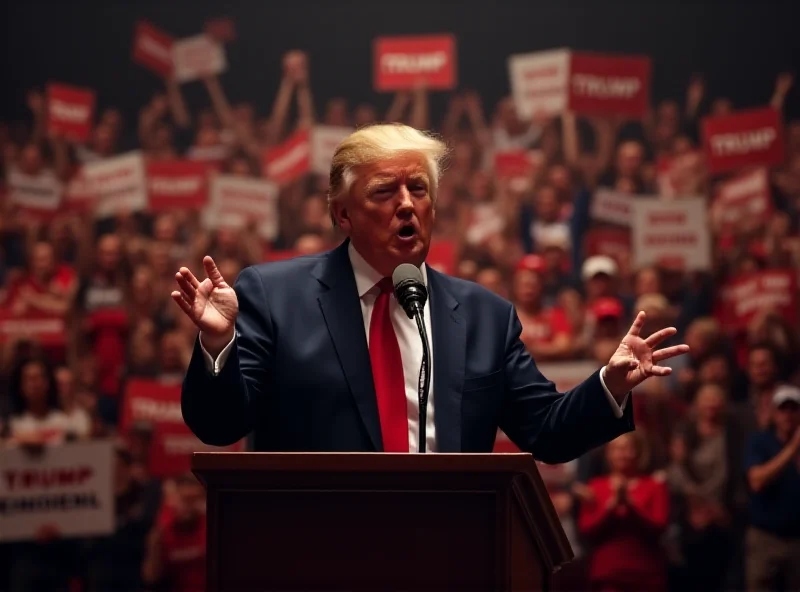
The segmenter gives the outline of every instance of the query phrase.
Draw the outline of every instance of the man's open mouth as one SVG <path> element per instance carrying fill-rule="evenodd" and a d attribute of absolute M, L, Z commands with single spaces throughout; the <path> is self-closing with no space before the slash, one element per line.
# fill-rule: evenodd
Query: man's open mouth
<path fill-rule="evenodd" d="M 416 234 L 416 229 L 412 224 L 408 224 L 401 227 L 398 233 L 399 237 L 403 239 L 408 239 L 413 238 Z"/>

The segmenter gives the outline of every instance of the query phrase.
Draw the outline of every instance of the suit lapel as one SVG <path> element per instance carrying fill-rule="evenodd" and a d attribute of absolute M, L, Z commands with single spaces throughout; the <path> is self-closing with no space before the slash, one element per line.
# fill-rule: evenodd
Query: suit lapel
<path fill-rule="evenodd" d="M 353 396 L 366 430 L 376 450 L 382 451 L 383 447 L 375 392 L 361 306 L 353 272 L 347 251 L 349 242 L 346 241 L 332 252 L 314 268 L 314 276 L 329 289 L 317 298 L 350 390 Z"/>
<path fill-rule="evenodd" d="M 433 351 L 433 369 L 434 379 L 433 400 L 437 450 L 441 452 L 458 452 L 462 451 L 461 432 L 461 413 L 462 389 L 465 372 L 466 348 L 466 321 L 457 311 L 458 303 L 447 289 L 446 277 L 427 266 L 427 272 L 430 297 Z"/>

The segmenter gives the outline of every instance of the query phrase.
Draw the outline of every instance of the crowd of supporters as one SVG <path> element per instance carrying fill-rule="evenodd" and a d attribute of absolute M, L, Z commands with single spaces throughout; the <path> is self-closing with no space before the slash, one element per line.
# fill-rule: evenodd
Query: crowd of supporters
<path fill-rule="evenodd" d="M 721 225 L 713 203 L 722 176 L 710 174 L 699 154 L 699 121 L 703 116 L 730 113 L 736 108 L 728 98 L 708 96 L 701 77 L 690 80 L 684 97 L 657 103 L 643 120 L 566 115 L 520 120 L 511 97 L 487 106 L 475 91 L 452 91 L 444 121 L 431 121 L 426 87 L 397 93 L 387 114 L 340 97 L 320 106 L 314 101 L 306 54 L 295 50 L 286 54 L 277 97 L 269 109 L 246 102 L 231 104 L 218 77 L 205 77 L 209 108 L 190 113 L 178 83 L 171 79 L 139 112 L 138 121 L 125 120 L 114 106 L 99 110 L 88 142 L 79 145 L 47 131 L 44 94 L 33 88 L 27 95 L 31 121 L 0 124 L 0 167 L 6 179 L 13 173 L 68 182 L 84 164 L 139 149 L 148 163 L 178 160 L 211 161 L 221 174 L 260 178 L 263 154 L 299 129 L 321 125 L 357 127 L 378 121 L 400 121 L 442 134 L 453 148 L 436 200 L 436 241 L 454 253 L 451 271 L 513 301 L 523 325 L 522 340 L 539 365 L 565 376 L 608 361 L 638 310 L 647 311 L 647 331 L 674 324 L 692 353 L 676 359 L 669 379 L 649 381 L 634 397 L 637 430 L 574 462 L 541 470 L 578 559 L 558 577 L 556 589 L 648 590 L 687 589 L 706 590 L 773 589 L 777 577 L 788 589 L 800 589 L 800 345 L 797 318 L 770 306 L 759 307 L 746 326 L 733 325 L 719 302 L 722 287 L 765 270 L 800 272 L 800 121 L 785 121 L 785 162 L 768 170 L 772 216 L 762 223 L 744 218 L 732 229 Z M 243 268 L 278 256 L 310 254 L 331 248 L 341 240 L 328 217 L 325 175 L 308 174 L 279 188 L 277 238 L 266 242 L 256 226 L 208 228 L 197 209 L 119 212 L 103 217 L 64 209 L 42 219 L 9 200 L 10 188 L 0 186 L 0 454 L 17 447 L 36 455 L 50 447 L 88 439 L 113 439 L 116 526 L 113 535 L 96 538 L 63 537 L 53 525 L 42 525 L 34 539 L 1 543 L 0 590 L 201 590 L 205 571 L 203 489 L 190 475 L 154 476 L 148 463 L 152 426 L 141 422 L 121 431 L 126 385 L 136 379 L 179 385 L 196 340 L 196 330 L 169 300 L 176 270 L 183 265 L 199 272 L 203 255 L 213 255 L 229 284 Z M 681 194 L 707 198 L 712 268 L 696 272 L 679 261 L 638 267 L 630 248 L 597 249 L 592 238 L 617 229 L 590 216 L 592 201 L 600 188 L 638 197 L 665 194 L 660 163 L 686 157 L 672 172 Z M 513 177 L 498 174 L 496 154 L 517 151 L 531 156 L 531 170 Z M 764 103 L 781 112 L 793 77 L 778 73 L 774 88 L 764 88 Z M 45 336 L 32 330 L 36 320 L 56 318 L 64 324 Z"/>

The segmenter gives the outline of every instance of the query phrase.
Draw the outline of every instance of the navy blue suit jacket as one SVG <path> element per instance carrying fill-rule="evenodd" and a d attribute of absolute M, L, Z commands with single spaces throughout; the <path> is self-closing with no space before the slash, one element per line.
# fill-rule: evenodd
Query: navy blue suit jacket
<path fill-rule="evenodd" d="M 240 310 L 237 320 L 235 345 L 218 377 L 208 372 L 198 341 L 183 384 L 182 407 L 185 422 L 205 444 L 228 445 L 253 432 L 257 451 L 383 451 L 380 425 L 360 302 L 346 242 L 327 253 L 245 268 L 235 284 Z M 630 400 L 621 419 L 616 418 L 602 387 L 598 370 L 573 390 L 562 394 L 541 374 L 520 340 L 521 325 L 512 304 L 476 284 L 454 278 L 428 268 L 434 371 L 433 398 L 436 440 L 438 452 L 491 452 L 499 426 L 516 445 L 547 463 L 565 462 L 634 428 Z"/>

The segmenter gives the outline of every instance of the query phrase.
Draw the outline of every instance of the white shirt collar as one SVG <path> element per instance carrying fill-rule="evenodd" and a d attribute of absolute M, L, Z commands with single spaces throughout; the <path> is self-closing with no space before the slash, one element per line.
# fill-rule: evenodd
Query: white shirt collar
<path fill-rule="evenodd" d="M 358 293 L 360 299 L 378 284 L 384 277 L 374 269 L 358 252 L 350 241 L 348 248 L 348 253 L 354 274 Z M 420 268 L 423 278 L 423 282 L 427 287 L 427 272 L 426 265 L 423 263 Z"/>

